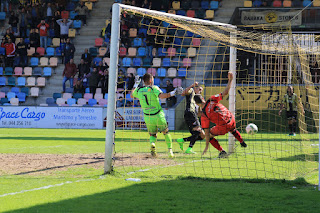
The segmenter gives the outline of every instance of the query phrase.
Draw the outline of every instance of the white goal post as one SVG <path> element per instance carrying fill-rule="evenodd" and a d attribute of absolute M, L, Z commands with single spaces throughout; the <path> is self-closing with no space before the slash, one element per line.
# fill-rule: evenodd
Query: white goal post
<path fill-rule="evenodd" d="M 236 29 L 236 26 L 228 24 L 193 18 L 182 16 L 146 9 L 115 3 L 112 8 L 112 26 L 111 30 L 110 53 L 110 65 L 108 94 L 108 103 L 107 114 L 106 131 L 105 152 L 104 173 L 106 174 L 112 172 L 113 151 L 115 134 L 115 122 L 116 100 L 116 93 L 118 70 L 119 59 L 118 52 L 119 48 L 121 16 L 121 11 L 125 10 L 138 13 L 141 15 L 145 15 L 152 14 L 156 16 L 160 16 L 165 17 L 172 20 L 176 25 L 177 23 L 173 21 L 179 20 L 190 22 L 197 24 L 201 24 L 209 26 L 222 26 L 227 28 Z M 230 47 L 229 70 L 234 74 L 234 78 L 229 94 L 229 108 L 231 112 L 235 114 L 236 76 L 236 46 L 237 42 L 236 34 L 230 33 Z M 229 151 L 230 153 L 234 152 L 234 138 L 229 135 Z M 183 25 L 179 25 L 178 27 L 183 28 Z"/>

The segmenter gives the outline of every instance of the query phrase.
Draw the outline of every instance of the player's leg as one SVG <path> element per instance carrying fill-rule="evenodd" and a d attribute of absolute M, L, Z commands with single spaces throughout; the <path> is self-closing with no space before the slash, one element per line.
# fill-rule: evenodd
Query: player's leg
<path fill-rule="evenodd" d="M 232 133 L 233 135 L 240 143 L 241 147 L 245 147 L 243 148 L 247 147 L 247 145 L 244 141 L 240 133 L 237 129 L 234 129 L 230 131 L 231 135 Z"/>
<path fill-rule="evenodd" d="M 292 111 L 287 111 L 286 114 L 287 112 L 287 117 L 289 129 L 289 136 L 292 136 L 293 134 L 293 120 L 292 122 L 293 118 L 292 115 Z"/>
<path fill-rule="evenodd" d="M 192 136 L 190 137 L 190 141 L 189 146 L 186 151 L 185 153 L 190 154 L 197 154 L 193 151 L 193 147 L 196 141 L 200 139 L 201 141 L 205 136 L 204 132 L 200 126 L 196 126 L 198 127 L 194 127 L 191 132 Z"/>
<path fill-rule="evenodd" d="M 214 138 L 215 136 L 222 135 L 226 134 L 226 128 L 221 126 L 215 126 L 211 128 L 210 131 L 212 137 L 210 139 L 210 144 L 220 152 L 218 157 L 220 158 L 227 157 L 227 153 L 222 147 L 219 143 L 217 139 Z"/>
<path fill-rule="evenodd" d="M 297 126 L 297 119 L 296 121 L 297 115 L 297 111 L 293 111 L 292 116 L 292 134 L 293 136 L 297 135 L 295 134 Z"/>
<path fill-rule="evenodd" d="M 144 117 L 147 128 L 150 135 L 149 141 L 150 139 L 150 145 L 151 155 L 154 157 L 158 156 L 157 155 L 156 151 L 156 147 L 155 143 L 157 139 L 157 127 L 156 123 L 155 125 L 151 116 L 147 116 L 145 115 Z"/>
<path fill-rule="evenodd" d="M 168 126 L 166 121 L 164 112 L 160 112 L 157 116 L 156 114 L 157 120 L 157 128 L 164 134 L 165 140 L 167 144 L 168 149 L 168 153 L 169 157 L 174 157 L 172 149 L 172 138 L 169 132 Z"/>

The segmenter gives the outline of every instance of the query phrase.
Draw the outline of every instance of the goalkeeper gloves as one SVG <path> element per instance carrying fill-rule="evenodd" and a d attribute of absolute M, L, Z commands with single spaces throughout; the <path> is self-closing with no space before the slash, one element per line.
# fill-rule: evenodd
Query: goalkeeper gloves
<path fill-rule="evenodd" d="M 179 95 L 183 93 L 183 88 L 182 87 L 178 87 L 169 93 L 171 94 L 169 95 L 174 96 Z"/>
<path fill-rule="evenodd" d="M 135 83 L 133 87 L 133 88 L 137 88 L 139 85 L 141 81 L 141 79 L 139 75 L 135 76 Z"/>

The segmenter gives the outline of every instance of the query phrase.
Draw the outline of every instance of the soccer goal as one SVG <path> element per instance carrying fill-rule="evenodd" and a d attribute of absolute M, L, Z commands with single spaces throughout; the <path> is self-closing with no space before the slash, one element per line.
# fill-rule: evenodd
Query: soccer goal
<path fill-rule="evenodd" d="M 319 114 L 319 78 L 316 65 L 320 64 L 319 57 L 319 36 L 311 33 L 295 33 L 291 31 L 290 23 L 276 23 L 267 25 L 237 26 L 173 14 L 174 10 L 169 13 L 149 10 L 115 3 L 112 10 L 112 26 L 111 41 L 106 139 L 105 173 L 116 171 L 126 175 L 135 176 L 151 173 L 156 176 L 170 175 L 175 176 L 189 176 L 223 178 L 292 179 L 299 177 L 314 179 L 315 172 L 318 168 Z M 165 92 L 169 85 L 187 87 L 196 81 L 204 88 L 203 95 L 206 99 L 223 91 L 228 81 L 228 72 L 233 72 L 235 77 L 228 96 L 220 102 L 235 115 L 236 125 L 248 147 L 243 149 L 231 134 L 215 137 L 229 154 L 227 158 L 218 158 L 218 152 L 212 145 L 208 153 L 201 155 L 205 145 L 205 140 L 198 140 L 193 147 L 197 154 L 185 154 L 174 140 L 178 138 L 188 137 L 190 134 L 184 121 L 185 99 L 178 95 L 175 100 L 160 100 L 173 141 L 173 150 L 176 157 L 170 160 L 166 154 L 166 147 L 163 135 L 159 132 L 156 143 L 159 156 L 151 159 L 148 133 L 143 118 L 143 113 L 137 100 L 131 99 L 126 90 L 128 84 L 122 81 L 122 75 L 151 73 L 154 77 L 154 84 Z M 295 106 L 295 122 L 287 118 L 286 107 L 279 113 L 283 101 L 288 90 L 290 84 L 298 100 Z M 245 128 L 250 123 L 256 124 L 260 130 L 253 135 L 246 133 Z M 188 148 L 188 141 L 183 145 Z"/>

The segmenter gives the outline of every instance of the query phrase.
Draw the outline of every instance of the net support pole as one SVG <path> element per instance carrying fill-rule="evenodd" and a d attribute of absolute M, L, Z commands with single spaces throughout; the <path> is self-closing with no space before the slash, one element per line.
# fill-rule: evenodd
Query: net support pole
<path fill-rule="evenodd" d="M 107 114 L 106 131 L 105 151 L 104 172 L 106 174 L 112 172 L 113 149 L 115 132 L 115 122 L 116 100 L 116 89 L 117 85 L 118 65 L 118 54 L 120 34 L 120 8 L 119 4 L 113 4 L 112 11 L 112 24 L 111 29 L 110 52 L 110 65 L 109 69 L 108 100 Z"/>
<path fill-rule="evenodd" d="M 319 122 L 318 120 L 319 124 L 318 132 L 319 136 L 318 149 L 319 156 L 318 154 L 318 189 L 320 192 L 320 92 L 319 94 Z"/>
<path fill-rule="evenodd" d="M 236 35 L 235 33 L 231 33 L 230 36 L 230 48 L 229 67 L 229 73 L 230 71 L 233 75 L 233 80 L 230 88 L 229 95 L 229 111 L 234 115 L 235 115 L 236 95 L 236 65 L 237 51 L 235 47 L 236 45 Z M 231 153 L 229 154 L 234 153 L 235 140 L 234 136 L 230 133 L 229 132 L 228 143 L 228 152 Z"/>

